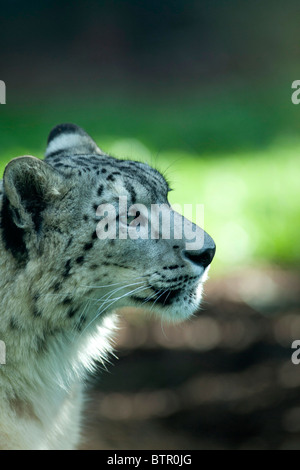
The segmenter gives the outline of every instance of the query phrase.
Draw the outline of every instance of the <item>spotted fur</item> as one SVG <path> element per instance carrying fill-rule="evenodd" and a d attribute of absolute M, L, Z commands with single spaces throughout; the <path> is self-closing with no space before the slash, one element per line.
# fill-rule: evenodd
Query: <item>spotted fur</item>
<path fill-rule="evenodd" d="M 105 154 L 82 129 L 72 124 L 63 124 L 51 130 L 44 162 L 29 155 L 12 160 L 6 168 L 0 186 L 0 250 L 1 288 L 0 339 L 6 343 L 6 365 L 0 366 L 0 449 L 75 449 L 79 442 L 82 402 L 82 386 L 86 370 L 92 370 L 95 360 L 105 361 L 110 350 L 115 321 L 114 309 L 124 306 L 146 306 L 162 316 L 177 321 L 189 317 L 199 306 L 203 281 L 215 250 L 213 240 L 204 232 L 204 247 L 194 252 L 187 252 L 184 240 L 165 240 L 161 238 L 154 240 L 99 240 L 96 231 L 100 218 L 96 213 L 99 204 L 108 203 L 117 205 L 119 196 L 127 196 L 130 204 L 141 203 L 148 207 L 152 204 L 167 204 L 168 211 L 173 212 L 167 201 L 169 186 L 161 174 L 144 163 L 116 159 Z"/>

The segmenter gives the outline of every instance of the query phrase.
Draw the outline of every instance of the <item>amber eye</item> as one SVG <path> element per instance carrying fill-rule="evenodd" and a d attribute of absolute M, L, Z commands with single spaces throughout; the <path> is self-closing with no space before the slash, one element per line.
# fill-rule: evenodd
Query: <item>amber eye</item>
<path fill-rule="evenodd" d="M 140 211 L 137 211 L 135 215 L 133 216 L 129 216 L 128 214 L 127 219 L 127 225 L 130 225 L 131 221 L 132 222 L 140 216 Z"/>
<path fill-rule="evenodd" d="M 132 222 L 140 216 L 140 211 L 137 211 L 135 215 L 133 216 L 131 216 L 127 214 L 127 216 L 123 215 L 122 215 L 119 217 L 121 222 L 125 224 L 126 222 L 127 226 L 129 226 L 131 222 Z"/>

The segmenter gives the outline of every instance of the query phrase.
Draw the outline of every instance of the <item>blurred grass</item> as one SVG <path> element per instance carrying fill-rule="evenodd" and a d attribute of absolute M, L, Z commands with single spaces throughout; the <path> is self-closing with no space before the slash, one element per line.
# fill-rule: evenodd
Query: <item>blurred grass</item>
<path fill-rule="evenodd" d="M 235 94 L 227 90 L 225 94 L 207 91 L 206 96 L 178 96 L 176 100 L 169 100 L 163 96 L 139 100 L 139 93 L 134 93 L 134 99 L 125 98 L 120 94 L 101 96 L 97 95 L 93 99 L 56 93 L 55 97 L 39 98 L 28 101 L 22 97 L 0 109 L 0 173 L 11 158 L 26 154 L 42 157 L 50 128 L 61 122 L 74 122 L 86 129 L 103 149 L 113 155 L 146 161 L 159 169 L 166 175 L 174 189 L 170 196 L 171 203 L 188 204 L 204 204 L 204 216 L 205 228 L 215 239 L 217 246 L 217 254 L 213 272 L 221 272 L 240 265 L 275 263 L 297 267 L 300 260 L 300 247 L 298 240 L 300 230 L 300 158 L 300 142 L 297 136 L 298 126 L 297 109 L 288 102 L 289 96 L 277 96 L 274 103 L 274 91 L 269 94 L 256 92 Z"/>

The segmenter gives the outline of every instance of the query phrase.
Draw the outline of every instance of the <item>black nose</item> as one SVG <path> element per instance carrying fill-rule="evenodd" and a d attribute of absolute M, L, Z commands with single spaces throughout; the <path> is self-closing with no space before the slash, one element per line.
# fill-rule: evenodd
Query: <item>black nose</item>
<path fill-rule="evenodd" d="M 184 256 L 194 263 L 198 265 L 199 265 L 205 269 L 208 265 L 209 266 L 213 259 L 215 254 L 216 248 L 216 246 L 212 238 L 206 233 L 205 232 L 204 243 L 203 247 L 199 250 L 185 250 L 184 252 Z"/>

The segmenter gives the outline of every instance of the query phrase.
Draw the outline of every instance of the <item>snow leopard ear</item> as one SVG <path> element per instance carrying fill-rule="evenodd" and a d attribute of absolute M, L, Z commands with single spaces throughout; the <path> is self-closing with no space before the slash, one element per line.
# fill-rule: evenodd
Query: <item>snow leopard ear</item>
<path fill-rule="evenodd" d="M 57 125 L 51 132 L 48 138 L 48 145 L 46 151 L 46 159 L 49 157 L 71 157 L 74 155 L 85 154 L 83 155 L 92 154 L 104 155 L 104 152 L 102 152 L 91 137 L 81 128 L 76 125 L 68 123 Z"/>
<path fill-rule="evenodd" d="M 6 211 L 6 218 L 16 226 L 23 229 L 33 228 L 37 231 L 39 231 L 42 219 L 41 214 L 52 201 L 65 193 L 66 190 L 63 176 L 45 162 L 29 155 L 13 159 L 6 167 L 3 175 L 4 191 L 4 198 L 3 205 Z"/>

